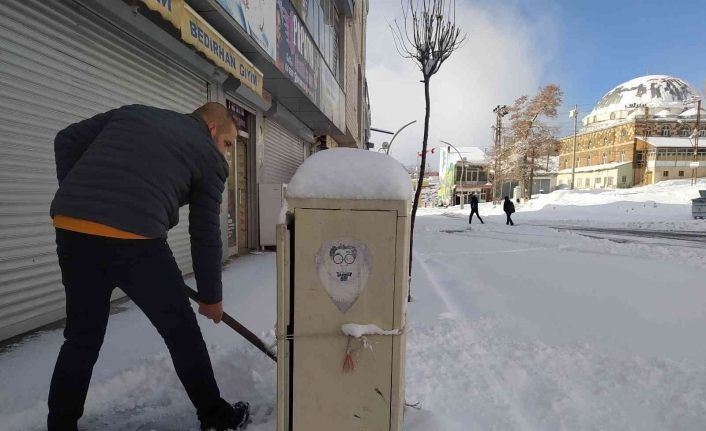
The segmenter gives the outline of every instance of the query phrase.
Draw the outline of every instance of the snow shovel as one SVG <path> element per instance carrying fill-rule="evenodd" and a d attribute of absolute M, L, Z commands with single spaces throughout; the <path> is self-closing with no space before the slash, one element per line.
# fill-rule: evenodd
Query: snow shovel
<path fill-rule="evenodd" d="M 232 317 L 225 312 L 223 312 L 222 321 L 224 323 L 243 337 L 275 362 L 277 361 L 276 355 L 272 352 L 260 338 Z M 196 291 L 188 287 L 186 287 L 187 294 L 193 301 L 198 303 L 198 295 Z"/>

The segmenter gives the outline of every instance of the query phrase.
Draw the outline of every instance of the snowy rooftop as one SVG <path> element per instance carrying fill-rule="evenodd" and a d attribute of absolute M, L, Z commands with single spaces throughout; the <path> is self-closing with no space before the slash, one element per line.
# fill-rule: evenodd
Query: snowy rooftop
<path fill-rule="evenodd" d="M 700 95 L 698 90 L 691 84 L 681 79 L 665 75 L 649 75 L 630 80 L 617 86 L 604 95 L 591 112 L 583 120 L 584 130 L 588 131 L 611 126 L 627 118 L 633 118 L 638 115 L 644 115 L 646 107 L 652 116 L 659 118 L 666 118 L 677 117 L 681 115 L 689 117 L 695 115 L 693 108 L 684 104 L 684 102 Z"/>
<path fill-rule="evenodd" d="M 646 139 L 638 138 L 642 140 L 653 146 L 660 148 L 693 148 L 693 142 L 687 137 L 647 137 Z"/>
<path fill-rule="evenodd" d="M 346 148 L 336 148 L 319 152 L 305 160 L 296 172 L 289 184 L 287 192 L 287 198 L 351 199 L 356 200 L 370 199 L 383 200 L 408 200 L 412 194 L 412 190 L 410 178 L 403 166 L 392 157 L 379 153 L 362 150 Z"/>
<path fill-rule="evenodd" d="M 458 153 L 451 147 L 449 159 L 454 162 L 459 162 L 459 152 L 464 159 L 465 159 L 467 163 L 482 165 L 487 164 L 487 160 L 485 150 L 481 148 L 477 147 L 470 146 L 468 147 L 458 147 Z"/>

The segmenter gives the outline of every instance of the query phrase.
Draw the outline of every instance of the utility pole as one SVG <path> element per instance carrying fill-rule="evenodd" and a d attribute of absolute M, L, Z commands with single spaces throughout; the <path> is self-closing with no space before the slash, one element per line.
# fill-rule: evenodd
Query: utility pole
<path fill-rule="evenodd" d="M 702 101 L 700 98 L 697 103 L 697 118 L 695 135 L 694 140 L 694 145 L 693 162 L 695 165 L 692 170 L 692 185 L 696 185 L 697 183 L 699 163 L 698 155 L 699 145 L 700 130 L 701 112 L 701 107 Z"/>
<path fill-rule="evenodd" d="M 684 101 L 684 105 L 695 103 L 697 104 L 697 112 L 696 127 L 693 134 L 693 145 L 694 149 L 693 154 L 693 159 L 691 164 L 692 172 L 692 185 L 696 185 L 697 181 L 698 175 L 699 162 L 698 157 L 699 137 L 700 133 L 701 111 L 701 107 L 702 101 L 701 97 L 695 96 Z"/>
<path fill-rule="evenodd" d="M 575 167 L 576 161 L 577 139 L 577 131 L 578 109 L 578 105 L 575 105 L 574 109 L 570 113 L 570 118 L 574 118 L 574 128 L 573 143 L 572 166 L 571 182 L 570 189 L 573 190 L 575 186 Z"/>
<path fill-rule="evenodd" d="M 492 110 L 496 115 L 495 138 L 495 164 L 494 169 L 495 173 L 494 178 L 494 194 L 493 198 L 494 202 L 499 200 L 502 193 L 502 182 L 499 175 L 500 167 L 500 162 L 499 158 L 501 153 L 502 127 L 502 118 L 510 112 L 506 105 L 498 105 Z"/>

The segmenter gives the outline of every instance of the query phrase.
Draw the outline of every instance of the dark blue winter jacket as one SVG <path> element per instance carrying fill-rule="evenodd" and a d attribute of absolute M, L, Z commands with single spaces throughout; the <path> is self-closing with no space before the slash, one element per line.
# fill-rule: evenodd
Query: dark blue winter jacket
<path fill-rule="evenodd" d="M 224 157 L 216 148 L 206 123 L 197 116 L 139 105 L 131 105 L 119 108 L 71 125 L 57 134 L 54 144 L 59 188 L 51 205 L 51 216 L 62 215 L 96 222 L 150 238 L 167 238 L 167 231 L 179 222 L 179 207 L 189 204 L 189 230 L 194 271 L 201 300 L 206 303 L 220 302 L 222 295 L 221 272 L 222 245 L 220 226 L 220 208 L 224 186 L 228 173 L 228 166 Z"/>

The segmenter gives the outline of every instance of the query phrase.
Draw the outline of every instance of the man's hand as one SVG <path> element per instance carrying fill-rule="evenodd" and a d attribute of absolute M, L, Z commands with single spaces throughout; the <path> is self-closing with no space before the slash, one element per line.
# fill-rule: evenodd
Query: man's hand
<path fill-rule="evenodd" d="M 202 315 L 213 321 L 217 324 L 221 321 L 223 313 L 222 301 L 215 304 L 206 304 L 199 302 L 199 307 L 198 312 Z"/>

